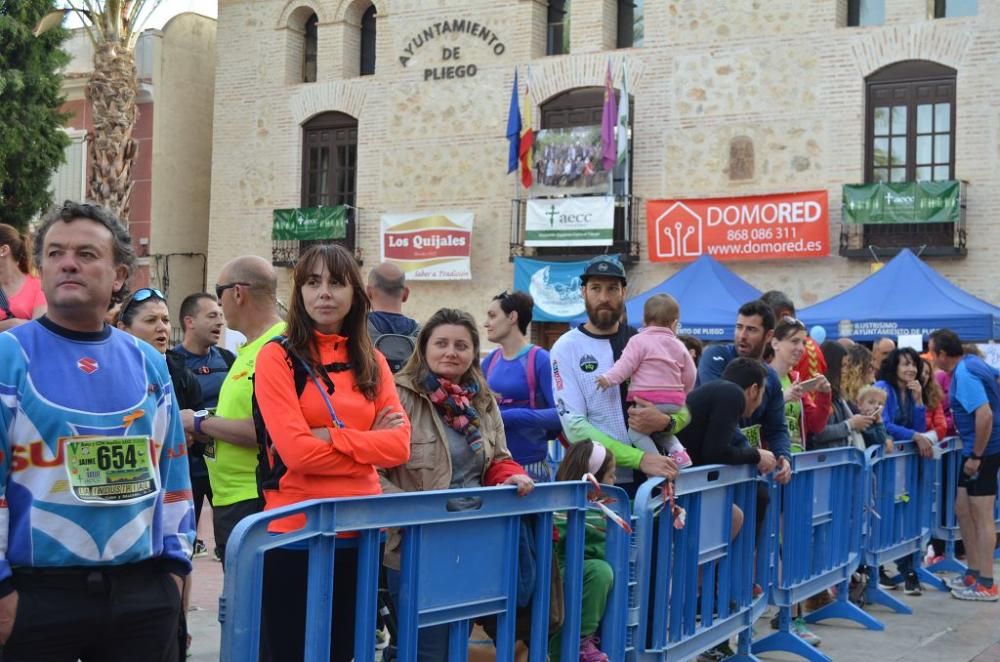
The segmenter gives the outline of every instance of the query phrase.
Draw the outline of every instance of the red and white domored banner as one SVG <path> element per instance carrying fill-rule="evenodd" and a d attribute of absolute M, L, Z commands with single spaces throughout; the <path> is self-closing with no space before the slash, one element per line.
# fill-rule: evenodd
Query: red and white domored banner
<path fill-rule="evenodd" d="M 381 259 L 396 262 L 409 280 L 471 280 L 470 261 L 474 213 L 461 211 L 403 214 L 384 214 L 381 219 Z"/>
<path fill-rule="evenodd" d="M 817 258 L 829 255 L 829 219 L 827 190 L 730 198 L 680 200 L 660 200 L 647 202 L 647 233 L 650 261 L 673 262 L 689 262 L 706 253 L 721 261 Z"/>

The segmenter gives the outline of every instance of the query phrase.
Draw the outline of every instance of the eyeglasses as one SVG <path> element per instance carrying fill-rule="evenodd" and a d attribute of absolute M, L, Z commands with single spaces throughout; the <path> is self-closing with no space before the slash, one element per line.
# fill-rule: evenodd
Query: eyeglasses
<path fill-rule="evenodd" d="M 221 301 L 224 292 L 229 289 L 239 286 L 249 287 L 251 283 L 243 282 L 232 282 L 224 285 L 216 284 L 215 289 L 217 299 Z"/>
<path fill-rule="evenodd" d="M 118 314 L 121 319 L 125 319 L 127 311 L 134 305 L 145 301 L 151 298 L 157 298 L 166 302 L 166 298 L 162 292 L 155 288 L 141 288 L 133 293 L 125 303 Z"/>

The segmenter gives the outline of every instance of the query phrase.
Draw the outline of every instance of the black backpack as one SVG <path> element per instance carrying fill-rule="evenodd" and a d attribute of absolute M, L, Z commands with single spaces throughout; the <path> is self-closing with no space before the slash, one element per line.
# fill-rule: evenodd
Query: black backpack
<path fill-rule="evenodd" d="M 252 398 L 252 418 L 254 423 L 258 449 L 258 463 L 256 471 L 258 494 L 262 498 L 265 490 L 277 489 L 280 480 L 287 470 L 276 449 L 265 425 L 254 390 Z M 268 342 L 280 344 L 285 352 L 287 361 L 292 371 L 297 396 L 300 396 L 311 378 L 309 369 L 304 361 L 291 348 L 286 336 L 278 336 Z M 323 370 L 316 377 L 320 380 L 328 395 L 332 396 L 335 389 L 329 373 L 346 371 L 351 369 L 350 363 L 332 363 L 323 366 Z"/>
<path fill-rule="evenodd" d="M 393 374 L 399 372 L 409 359 L 416 347 L 416 339 L 420 331 L 420 326 L 416 324 L 410 334 L 386 333 L 380 333 L 369 318 L 368 323 L 368 330 L 374 346 L 386 359 Z"/>

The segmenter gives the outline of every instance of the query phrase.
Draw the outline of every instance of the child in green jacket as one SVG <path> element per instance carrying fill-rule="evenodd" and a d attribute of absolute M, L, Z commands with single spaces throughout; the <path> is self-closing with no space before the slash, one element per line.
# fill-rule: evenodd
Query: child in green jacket
<path fill-rule="evenodd" d="M 596 634 L 605 610 L 608 596 L 613 585 L 614 575 L 612 568 L 605 560 L 605 549 L 607 520 L 601 512 L 593 510 L 585 515 L 585 530 L 580 655 L 579 662 L 607 662 L 608 656 L 598 648 L 599 640 Z M 561 462 L 556 477 L 557 481 L 580 481 L 588 473 L 594 476 L 602 485 L 615 485 L 615 457 L 600 443 L 587 440 L 574 443 Z M 557 513 L 553 516 L 558 536 L 556 551 L 560 572 L 564 568 L 565 556 L 566 513 Z M 550 640 L 549 659 L 554 662 L 560 661 L 560 635 L 557 631 Z"/>

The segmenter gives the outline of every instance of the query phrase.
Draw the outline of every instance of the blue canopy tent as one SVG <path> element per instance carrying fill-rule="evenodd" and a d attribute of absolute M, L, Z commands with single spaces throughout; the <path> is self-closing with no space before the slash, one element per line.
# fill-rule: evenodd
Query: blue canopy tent
<path fill-rule="evenodd" d="M 733 337 L 734 325 L 738 309 L 742 304 L 760 297 L 761 292 L 708 255 L 703 255 L 658 285 L 626 300 L 627 319 L 634 326 L 642 326 L 644 303 L 653 295 L 663 293 L 670 294 L 678 301 L 681 311 L 679 332 L 705 340 L 729 340 Z M 583 322 L 587 318 L 581 317 L 576 322 Z"/>
<path fill-rule="evenodd" d="M 977 341 L 1000 338 L 1000 309 L 967 293 L 950 282 L 908 250 L 904 249 L 884 267 L 843 293 L 799 311 L 799 316 L 808 326 L 819 325 L 824 327 L 829 338 L 848 337 L 858 340 L 874 340 L 882 336 L 919 335 L 926 336 L 935 329 L 949 327 L 964 340 Z"/>

